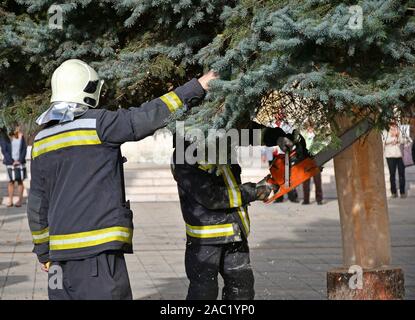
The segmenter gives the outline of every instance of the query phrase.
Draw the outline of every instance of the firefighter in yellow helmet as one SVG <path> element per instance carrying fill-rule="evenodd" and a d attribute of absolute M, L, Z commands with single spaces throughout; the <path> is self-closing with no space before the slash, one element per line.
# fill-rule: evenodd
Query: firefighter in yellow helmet
<path fill-rule="evenodd" d="M 51 107 L 36 120 L 42 126 L 33 143 L 31 169 L 31 183 L 27 213 L 34 244 L 34 251 L 45 269 L 53 270 L 48 277 L 57 276 L 59 269 L 63 277 L 61 285 L 49 286 L 49 299 L 131 299 L 132 295 L 124 255 L 133 252 L 132 243 L 133 232 L 132 213 L 125 198 L 123 174 L 123 158 L 119 147 L 125 142 L 140 140 L 152 134 L 158 129 L 165 126 L 170 115 L 177 110 L 190 108 L 202 100 L 210 80 L 216 78 L 216 74 L 210 72 L 199 79 L 195 79 L 160 97 L 136 107 L 114 111 L 97 109 L 103 82 L 93 68 L 81 60 L 71 59 L 61 64 L 52 75 L 52 88 Z"/>

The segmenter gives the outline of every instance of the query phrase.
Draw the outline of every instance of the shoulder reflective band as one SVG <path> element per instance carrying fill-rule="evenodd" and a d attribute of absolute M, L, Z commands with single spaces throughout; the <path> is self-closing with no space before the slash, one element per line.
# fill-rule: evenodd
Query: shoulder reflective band
<path fill-rule="evenodd" d="M 160 97 L 160 98 L 167 106 L 170 111 L 171 112 L 175 112 L 175 111 L 183 106 L 183 104 L 179 97 L 178 96 L 174 91 L 172 91 Z"/>
<path fill-rule="evenodd" d="M 51 136 L 35 142 L 33 143 L 32 157 L 35 158 L 45 153 L 67 147 L 76 146 L 87 145 L 91 145 L 102 144 L 97 134 L 96 130 L 75 130 L 71 131 L 62 133 Z"/>
<path fill-rule="evenodd" d="M 35 138 L 35 141 L 37 141 L 50 136 L 55 135 L 59 133 L 65 132 L 73 130 L 79 130 L 96 129 L 96 119 L 78 119 L 67 123 L 61 124 L 56 125 L 49 128 L 44 129 L 37 134 Z"/>
<path fill-rule="evenodd" d="M 234 229 L 232 224 L 226 224 L 206 226 L 192 226 L 188 224 L 186 224 L 186 232 L 189 236 L 197 238 L 208 238 L 223 237 L 230 236 L 234 235 Z"/>
<path fill-rule="evenodd" d="M 62 235 L 50 235 L 50 250 L 62 250 L 83 248 L 95 246 L 111 242 L 117 241 L 131 244 L 132 240 L 133 230 L 129 228 L 121 227 L 110 227 L 110 228 L 78 233 Z"/>
<path fill-rule="evenodd" d="M 237 209 L 238 211 L 238 213 L 243 225 L 247 236 L 249 235 L 250 231 L 250 221 L 249 216 L 245 208 L 243 207 L 241 207 Z"/>
<path fill-rule="evenodd" d="M 230 208 L 236 208 L 242 206 L 242 202 L 241 195 L 238 185 L 234 176 L 232 172 L 229 167 L 230 166 L 221 166 L 222 173 L 224 180 L 225 183 L 227 187 L 229 196 Z"/>
<path fill-rule="evenodd" d="M 32 231 L 33 243 L 36 244 L 40 244 L 44 243 L 49 242 L 49 228 L 46 228 L 39 231 Z"/>

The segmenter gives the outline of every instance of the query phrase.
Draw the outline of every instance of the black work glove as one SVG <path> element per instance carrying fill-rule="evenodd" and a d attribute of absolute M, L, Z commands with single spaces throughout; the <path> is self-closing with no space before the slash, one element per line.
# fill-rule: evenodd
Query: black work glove
<path fill-rule="evenodd" d="M 265 176 L 262 180 L 255 184 L 256 200 L 266 200 L 272 192 L 276 192 L 279 190 L 279 186 L 269 183 L 268 180 L 270 179 L 270 175 Z"/>
<path fill-rule="evenodd" d="M 272 176 L 268 175 L 266 177 L 257 183 L 254 183 L 250 182 L 242 184 L 241 187 L 242 192 L 246 195 L 247 202 L 252 202 L 258 200 L 265 200 L 268 198 L 272 191 L 276 192 L 279 190 L 279 186 L 272 184 L 267 182 L 270 177 Z"/>

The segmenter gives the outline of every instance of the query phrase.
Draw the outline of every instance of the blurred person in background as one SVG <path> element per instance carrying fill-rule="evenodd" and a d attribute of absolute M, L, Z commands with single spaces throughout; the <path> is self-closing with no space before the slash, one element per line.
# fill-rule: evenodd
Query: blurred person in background
<path fill-rule="evenodd" d="M 8 199 L 7 207 L 12 207 L 15 187 L 15 183 L 17 182 L 18 196 L 18 200 L 15 204 L 16 207 L 21 207 L 23 201 L 24 185 L 23 181 L 27 178 L 26 169 L 26 159 L 27 145 L 19 126 L 17 124 L 9 133 L 2 138 L 1 148 L 3 156 L 3 162 L 6 166 L 9 178 L 8 189 Z"/>
<path fill-rule="evenodd" d="M 292 134 L 294 130 L 293 126 L 292 126 L 286 118 L 285 113 L 281 112 L 275 116 L 275 121 L 272 125 L 273 127 L 280 128 L 287 134 Z M 297 190 L 295 188 L 288 192 L 288 198 L 291 202 L 295 203 L 299 203 Z M 280 154 L 284 154 L 284 153 L 280 148 L 276 147 L 273 152 L 273 156 L 274 158 L 278 156 Z M 274 201 L 274 203 L 279 203 L 284 201 L 284 196 L 281 196 Z M 273 162 L 271 161 L 270 165 Z"/>
<path fill-rule="evenodd" d="M 320 172 L 314 176 L 313 179 L 315 186 L 315 195 L 316 201 L 318 205 L 322 205 L 323 204 L 323 200 L 322 181 L 321 172 Z M 315 135 L 313 127 L 310 124 L 305 131 L 302 134 L 306 142 L 306 146 L 309 151 L 310 149 L 314 139 Z M 306 205 L 310 204 L 310 187 L 311 177 L 310 179 L 304 182 L 303 185 L 303 191 L 304 199 L 302 203 L 304 205 Z"/>
<path fill-rule="evenodd" d="M 414 164 L 415 162 L 415 118 L 412 118 L 410 121 L 410 137 L 413 143 L 412 144 L 412 156 Z"/>
<path fill-rule="evenodd" d="M 390 177 L 390 181 L 392 198 L 397 198 L 396 175 L 396 170 L 398 170 L 399 182 L 399 189 L 401 198 L 406 198 L 405 185 L 405 167 L 403 161 L 402 154 L 402 150 L 401 146 L 405 143 L 405 140 L 401 133 L 397 124 L 391 124 L 384 143 L 384 154 L 387 161 Z"/>

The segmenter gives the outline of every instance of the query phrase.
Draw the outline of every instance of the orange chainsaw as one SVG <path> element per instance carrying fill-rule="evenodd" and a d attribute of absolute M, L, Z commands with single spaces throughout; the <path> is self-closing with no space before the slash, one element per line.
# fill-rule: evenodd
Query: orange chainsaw
<path fill-rule="evenodd" d="M 295 144 L 292 149 L 284 154 L 278 155 L 274 158 L 269 169 L 270 173 L 266 182 L 276 186 L 275 191 L 263 202 L 270 203 L 292 190 L 318 173 L 322 171 L 322 166 L 327 162 L 349 147 L 357 140 L 369 132 L 373 126 L 372 122 L 368 119 L 364 119 L 353 126 L 340 136 L 340 148 L 327 147 L 312 157 L 308 152 L 300 152 L 305 155 L 302 159 Z"/>

